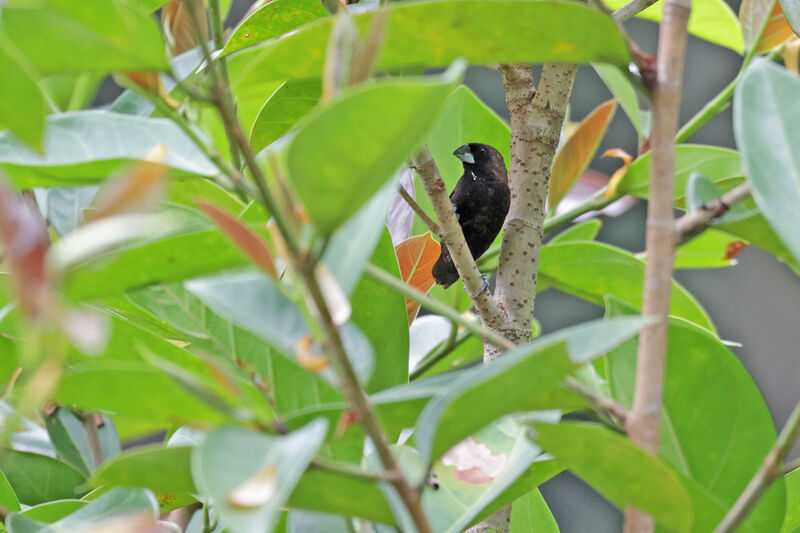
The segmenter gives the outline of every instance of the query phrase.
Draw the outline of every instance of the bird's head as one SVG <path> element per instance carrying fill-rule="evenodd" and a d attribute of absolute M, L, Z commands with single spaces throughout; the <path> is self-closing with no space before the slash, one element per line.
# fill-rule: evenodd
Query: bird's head
<path fill-rule="evenodd" d="M 504 160 L 500 152 L 490 145 L 479 143 L 468 143 L 455 150 L 454 155 L 463 162 L 464 170 L 476 170 L 488 173 L 497 174 L 506 178 L 506 169 Z"/>

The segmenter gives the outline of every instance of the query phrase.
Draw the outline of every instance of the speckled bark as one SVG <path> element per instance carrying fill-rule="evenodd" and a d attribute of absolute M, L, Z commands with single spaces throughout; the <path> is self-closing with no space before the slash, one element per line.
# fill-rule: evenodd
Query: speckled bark
<path fill-rule="evenodd" d="M 578 65 L 556 64 L 545 64 L 536 92 L 530 67 L 526 65 L 509 65 L 501 67 L 512 129 L 510 167 L 511 206 L 504 226 L 495 297 L 496 305 L 506 313 L 507 321 L 499 331 L 502 335 L 516 343 L 523 343 L 530 340 L 538 271 L 538 263 L 542 239 L 550 172 Z M 495 359 L 500 353 L 495 347 L 487 346 L 484 352 L 484 361 Z"/>

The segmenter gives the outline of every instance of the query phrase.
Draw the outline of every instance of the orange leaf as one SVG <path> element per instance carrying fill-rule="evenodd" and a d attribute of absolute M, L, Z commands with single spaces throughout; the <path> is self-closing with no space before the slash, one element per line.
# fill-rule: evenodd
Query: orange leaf
<path fill-rule="evenodd" d="M 594 155 L 616 108 L 616 100 L 612 99 L 601 104 L 584 119 L 555 156 L 550 181 L 548 196 L 549 207 L 554 210 L 558 203 L 566 194 L 590 162 Z"/>
<path fill-rule="evenodd" d="M 800 39 L 796 38 L 787 43 L 782 56 L 786 69 L 796 74 L 800 73 Z"/>
<path fill-rule="evenodd" d="M 100 190 L 94 200 L 86 218 L 91 221 L 111 216 L 134 211 L 145 211 L 152 207 L 164 197 L 165 179 L 168 169 L 162 163 L 165 153 L 165 148 L 161 145 L 157 145 L 147 156 L 147 160 L 135 164 L 125 176 L 111 181 Z"/>
<path fill-rule="evenodd" d="M 435 283 L 432 274 L 432 268 L 441 253 L 441 245 L 434 240 L 431 233 L 427 232 L 423 235 L 412 237 L 400 243 L 395 247 L 400 267 L 402 279 L 408 284 L 424 293 L 428 292 Z M 406 305 L 409 325 L 412 323 L 418 312 L 420 304 L 406 297 Z"/>
<path fill-rule="evenodd" d="M 257 265 L 275 279 L 278 277 L 271 254 L 262 240 L 253 232 L 238 220 L 226 212 L 206 202 L 200 201 L 196 203 L 204 213 Z"/>
<path fill-rule="evenodd" d="M 756 52 L 761 53 L 766 52 L 782 44 L 795 36 L 795 35 L 786 18 L 783 12 L 779 1 L 776 0 L 772 11 L 758 43 Z"/>
<path fill-rule="evenodd" d="M 181 54 L 196 47 L 198 43 L 195 37 L 191 22 L 191 18 L 187 10 L 191 8 L 192 3 L 181 2 L 180 0 L 172 0 L 162 8 L 161 19 L 164 35 L 172 55 L 176 56 Z M 197 4 L 197 12 L 200 19 L 200 26 L 204 29 L 203 34 L 207 33 L 206 9 L 202 1 Z"/>
<path fill-rule="evenodd" d="M 623 162 L 623 166 L 616 170 L 609 179 L 604 197 L 609 198 L 615 195 L 619 183 L 625 175 L 633 160 L 632 156 L 623 150 L 615 147 L 604 152 L 601 157 L 613 157 L 621 159 Z"/>

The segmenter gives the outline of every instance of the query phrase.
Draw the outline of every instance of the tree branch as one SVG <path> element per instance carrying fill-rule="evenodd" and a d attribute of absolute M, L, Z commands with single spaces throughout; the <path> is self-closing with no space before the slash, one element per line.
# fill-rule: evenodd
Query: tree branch
<path fill-rule="evenodd" d="M 659 0 L 633 0 L 615 11 L 613 15 L 616 20 L 623 22 L 633 17 L 643 10 L 657 2 Z"/>
<path fill-rule="evenodd" d="M 398 193 L 419 217 L 428 228 L 441 239 L 443 234 L 441 229 L 435 221 L 428 216 L 423 209 L 419 206 L 415 200 L 405 189 L 402 185 L 398 189 Z"/>
<path fill-rule="evenodd" d="M 660 27 L 656 84 L 652 94 L 653 126 L 651 145 L 651 182 L 647 221 L 646 242 L 647 259 L 643 292 L 643 315 L 654 317 L 658 320 L 642 329 L 639 340 L 636 381 L 633 406 L 625 429 L 632 441 L 650 453 L 657 454 L 660 437 L 660 420 L 666 352 L 668 318 L 675 244 L 675 228 L 672 209 L 674 190 L 674 146 L 680 105 L 688 20 L 691 9 L 691 0 L 666 0 Z M 624 533 L 651 533 L 654 529 L 654 520 L 639 509 L 627 508 L 625 516 Z"/>
<path fill-rule="evenodd" d="M 714 533 L 730 533 L 737 530 L 772 483 L 783 476 L 783 462 L 792 447 L 800 434 L 800 401 L 794 408 L 786 424 L 782 430 L 775 444 L 764 460 L 761 466 L 719 525 L 714 529 Z"/>
<path fill-rule="evenodd" d="M 568 376 L 565 381 L 566 385 L 572 390 L 585 399 L 594 406 L 619 419 L 624 425 L 629 417 L 629 412 L 626 408 L 610 398 L 590 389 L 572 376 Z"/>
<path fill-rule="evenodd" d="M 474 305 L 486 326 L 491 329 L 495 329 L 502 324 L 505 318 L 496 305 L 489 291 L 483 289 L 483 279 L 465 241 L 462 229 L 455 216 L 445 183 L 441 178 L 435 163 L 427 147 L 423 147 L 414 158 L 414 164 L 432 204 L 441 229 L 442 238 L 449 251 L 457 270 Z"/>
<path fill-rule="evenodd" d="M 748 183 L 743 183 L 719 197 L 709 202 L 696 211 L 685 215 L 676 221 L 675 225 L 675 229 L 678 239 L 688 236 L 692 236 L 703 230 L 709 222 L 724 215 L 729 209 L 751 195 L 751 191 Z"/>

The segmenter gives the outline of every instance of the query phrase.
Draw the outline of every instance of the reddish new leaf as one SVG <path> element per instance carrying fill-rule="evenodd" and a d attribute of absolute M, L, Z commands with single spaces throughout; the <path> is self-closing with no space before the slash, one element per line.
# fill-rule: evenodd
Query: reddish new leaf
<path fill-rule="evenodd" d="M 45 258 L 49 245 L 49 240 L 43 220 L 27 206 L 17 195 L 0 183 L 0 241 L 3 245 L 0 263 L 4 260 L 8 262 L 21 307 L 27 316 L 32 318 L 39 315 L 45 310 L 49 300 L 50 292 L 46 271 Z"/>
<path fill-rule="evenodd" d="M 272 256 L 265 244 L 258 236 L 238 220 L 216 206 L 203 202 L 196 203 L 204 213 L 257 265 L 275 279 L 278 277 Z"/>
<path fill-rule="evenodd" d="M 758 43 L 757 49 L 757 53 L 763 53 L 771 50 L 784 43 L 794 37 L 795 35 L 784 14 L 780 3 L 776 0 L 775 4 Z"/>
<path fill-rule="evenodd" d="M 402 278 L 406 283 L 420 291 L 426 293 L 431 289 L 435 282 L 432 273 L 432 268 L 441 253 L 441 245 L 434 240 L 431 233 L 427 232 L 423 235 L 412 237 L 398 244 L 395 249 L 397 254 Z M 409 325 L 412 323 L 418 312 L 420 304 L 406 297 L 406 305 Z"/>
<path fill-rule="evenodd" d="M 192 19 L 188 10 L 195 6 L 196 12 L 195 16 L 199 18 L 200 26 L 207 33 L 206 9 L 202 1 L 196 3 L 192 2 L 182 2 L 178 0 L 172 0 L 162 8 L 161 19 L 164 35 L 170 51 L 174 57 L 196 47 L 198 43 L 192 25 Z M 202 36 L 207 39 L 207 35 Z"/>
<path fill-rule="evenodd" d="M 747 48 L 755 47 L 757 53 L 767 52 L 791 38 L 794 34 L 785 17 L 780 4 L 779 0 L 743 0 L 739 13 L 744 40 Z"/>
<path fill-rule="evenodd" d="M 571 188 L 592 159 L 596 151 L 616 108 L 616 101 L 612 99 L 600 105 L 587 116 L 570 136 L 556 155 L 551 174 L 548 196 L 549 208 L 554 209 Z"/>

